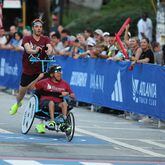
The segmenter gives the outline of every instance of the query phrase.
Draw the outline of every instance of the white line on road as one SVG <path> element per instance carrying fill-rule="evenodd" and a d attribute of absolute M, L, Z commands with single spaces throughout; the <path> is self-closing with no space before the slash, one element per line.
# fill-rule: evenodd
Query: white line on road
<path fill-rule="evenodd" d="M 104 140 L 118 145 L 123 147 L 128 148 L 133 150 L 138 151 L 142 153 L 148 154 L 148 155 L 156 157 L 165 157 L 165 155 L 154 152 L 138 147 L 125 143 L 118 141 L 102 135 L 100 135 L 96 133 L 90 132 L 76 127 L 76 131 L 86 134 L 88 134 L 88 135 L 96 137 L 96 138 Z"/>
<path fill-rule="evenodd" d="M 90 162 L 80 162 L 81 164 L 86 165 L 114 165 L 110 163 L 102 163 Z"/>
<path fill-rule="evenodd" d="M 14 133 L 0 128 L 0 133 L 8 133 L 12 134 Z"/>
<path fill-rule="evenodd" d="M 0 125 L 6 125 L 8 123 L 0 123 Z"/>
<path fill-rule="evenodd" d="M 165 145 L 157 142 L 154 142 L 150 140 L 140 139 L 139 141 L 143 142 L 157 146 L 163 148 L 165 148 Z"/>
<path fill-rule="evenodd" d="M 109 130 L 122 130 L 135 131 L 146 131 L 144 132 L 148 131 L 152 132 L 157 131 L 155 132 L 159 131 L 155 129 L 146 129 L 142 128 L 144 129 L 140 128 L 127 128 L 123 127 L 125 128 L 119 127 L 115 127 L 117 128 L 112 127 L 114 128 L 110 127 L 108 127 L 102 126 L 104 127 L 94 125 L 92 126 L 79 126 L 79 128 L 95 128 Z"/>
<path fill-rule="evenodd" d="M 165 133 L 165 130 L 161 130 L 159 131 Z"/>
<path fill-rule="evenodd" d="M 128 124 L 129 125 L 133 123 L 126 121 L 117 121 L 119 122 L 114 121 L 110 121 L 106 122 L 102 121 L 101 122 L 97 121 L 98 122 L 94 121 L 89 121 L 83 120 L 79 120 L 79 122 L 83 122 L 88 123 L 86 122 L 90 123 L 94 123 L 99 124 L 97 123 L 106 124 L 111 124 L 109 123 L 116 124 L 123 124 L 121 125 L 126 124 Z"/>
<path fill-rule="evenodd" d="M 29 160 L 4 160 L 4 161 L 13 165 L 43 165 L 38 162 Z"/>
<path fill-rule="evenodd" d="M 134 138 L 115 138 L 117 137 L 113 138 L 113 139 L 120 140 L 132 141 L 137 140 L 142 140 L 144 139 Z M 152 140 L 160 142 L 165 142 L 165 139 L 159 140 L 161 139 L 149 139 L 147 140 Z"/>

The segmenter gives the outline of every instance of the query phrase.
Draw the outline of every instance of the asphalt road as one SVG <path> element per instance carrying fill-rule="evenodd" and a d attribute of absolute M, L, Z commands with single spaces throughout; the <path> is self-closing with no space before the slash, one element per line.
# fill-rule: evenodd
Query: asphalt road
<path fill-rule="evenodd" d="M 137 121 L 127 120 L 113 115 L 102 113 L 92 112 L 86 107 L 79 107 L 72 109 L 76 120 L 76 132 L 74 138 L 71 142 L 67 142 L 64 134 L 46 130 L 46 134 L 37 134 L 34 129 L 37 122 L 39 121 L 35 120 L 31 129 L 27 135 L 21 134 L 21 122 L 24 108 L 27 102 L 27 98 L 23 101 L 25 102 L 16 115 L 10 116 L 8 112 L 10 107 L 15 101 L 15 96 L 0 92 L 0 113 L 1 111 L 0 120 L 0 165 L 10 165 L 8 164 L 17 165 L 22 165 L 30 164 L 35 165 L 48 164 L 89 165 L 122 165 L 126 164 L 139 165 L 145 164 L 150 165 L 154 165 L 165 164 L 165 129 L 158 129 L 156 124 L 152 123 L 148 124 L 138 123 Z"/>

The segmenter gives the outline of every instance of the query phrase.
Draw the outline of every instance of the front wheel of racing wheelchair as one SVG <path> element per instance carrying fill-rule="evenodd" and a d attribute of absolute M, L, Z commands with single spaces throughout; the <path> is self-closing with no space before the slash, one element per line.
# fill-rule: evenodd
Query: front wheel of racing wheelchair
<path fill-rule="evenodd" d="M 27 134 L 29 131 L 33 123 L 35 118 L 41 119 L 45 121 L 48 121 L 50 118 L 48 110 L 47 112 L 46 112 L 39 108 L 39 99 L 37 95 L 35 94 L 33 94 L 30 98 L 25 108 L 25 109 L 22 121 L 22 132 L 23 134 Z M 59 118 L 61 115 L 62 114 L 58 111 L 59 112 L 55 112 L 55 118 L 56 126 L 54 130 L 57 132 L 59 132 L 60 131 L 65 133 L 66 138 L 68 142 L 72 140 L 74 136 L 75 128 L 75 121 L 73 113 L 69 110 L 72 110 L 73 108 L 73 103 L 69 98 L 69 102 L 67 99 L 68 105 L 68 112 L 67 117 L 65 120 L 65 126 L 61 128 L 60 126 L 64 123 L 64 121 L 60 121 Z M 69 128 L 70 126 L 70 131 L 67 131 L 65 130 L 66 124 Z"/>

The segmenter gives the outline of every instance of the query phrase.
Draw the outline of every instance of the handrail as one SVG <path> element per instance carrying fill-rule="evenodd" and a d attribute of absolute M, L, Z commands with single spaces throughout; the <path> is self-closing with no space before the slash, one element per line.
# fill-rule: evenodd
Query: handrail
<path fill-rule="evenodd" d="M 44 72 L 44 63 L 52 62 L 56 62 L 56 60 L 51 60 L 53 59 L 48 60 L 44 60 L 36 59 L 30 59 L 30 62 L 41 62 L 42 68 L 42 72 Z"/>

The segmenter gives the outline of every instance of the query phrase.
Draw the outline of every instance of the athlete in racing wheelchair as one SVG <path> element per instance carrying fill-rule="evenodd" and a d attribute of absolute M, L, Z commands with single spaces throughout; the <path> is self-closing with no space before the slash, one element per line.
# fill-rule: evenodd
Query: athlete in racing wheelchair
<path fill-rule="evenodd" d="M 34 88 L 35 90 L 35 97 L 34 99 L 36 103 L 34 103 L 39 105 L 33 105 L 32 107 L 32 102 L 27 105 L 29 108 L 34 107 L 34 117 L 48 121 L 50 122 L 43 126 L 50 130 L 54 130 L 58 132 L 59 130 L 66 133 L 66 136 L 69 138 L 68 141 L 72 140 L 74 132 L 75 126 L 74 117 L 72 113 L 67 111 L 71 109 L 72 109 L 64 98 L 68 96 L 71 98 L 75 99 L 75 96 L 70 87 L 69 84 L 62 79 L 62 70 L 61 66 L 57 65 L 55 65 L 50 67 L 47 73 L 48 77 L 49 78 L 43 78 L 45 74 L 40 74 L 39 77 L 30 84 L 30 88 Z M 33 120 L 31 124 L 27 124 L 26 119 L 27 116 L 33 116 L 33 115 L 29 114 L 27 115 L 28 111 L 25 110 L 25 113 L 23 117 L 22 128 L 22 133 L 26 133 L 28 132 L 30 128 L 27 128 L 27 125 L 32 125 Z"/>

